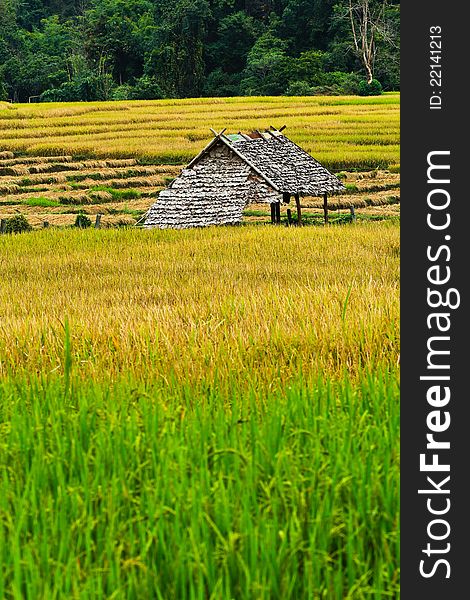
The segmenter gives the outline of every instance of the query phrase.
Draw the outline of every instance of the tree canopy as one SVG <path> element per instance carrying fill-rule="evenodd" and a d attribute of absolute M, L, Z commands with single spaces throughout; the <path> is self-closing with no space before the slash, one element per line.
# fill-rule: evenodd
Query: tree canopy
<path fill-rule="evenodd" d="M 399 89 L 399 2 L 391 0 L 230 0 L 30 0 L 0 0 L 0 98 L 26 102 L 31 97 L 45 101 L 63 101 L 213 96 L 336 93 L 366 93 L 370 90 Z M 360 40 L 360 23 L 379 14 L 368 29 L 374 39 Z M 360 50 L 362 41 L 370 51 L 365 62 Z"/>

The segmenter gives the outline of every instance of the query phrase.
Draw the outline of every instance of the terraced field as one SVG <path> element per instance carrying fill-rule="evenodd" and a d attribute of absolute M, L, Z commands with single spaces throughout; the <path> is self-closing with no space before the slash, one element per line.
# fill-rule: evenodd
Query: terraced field
<path fill-rule="evenodd" d="M 178 165 L 143 164 L 135 158 L 78 161 L 69 155 L 44 157 L 19 157 L 8 151 L 0 153 L 0 219 L 7 219 L 18 213 L 24 214 L 33 227 L 38 228 L 48 225 L 61 226 L 73 225 L 78 213 L 87 214 L 93 220 L 93 215 L 102 214 L 101 226 L 125 226 L 137 223 L 155 200 L 160 190 L 179 173 L 182 167 Z M 349 214 L 348 206 L 366 209 L 359 217 L 388 216 L 397 214 L 399 210 L 399 174 L 375 170 L 370 172 L 341 174 L 347 188 L 347 194 L 330 200 L 330 206 L 335 212 L 331 219 L 341 218 L 343 213 Z M 302 203 L 306 222 L 322 218 L 322 200 L 315 198 L 304 198 Z M 269 205 L 249 205 L 245 212 L 245 221 L 269 222 Z M 282 206 L 282 216 L 286 219 L 287 206 Z"/>
<path fill-rule="evenodd" d="M 196 99 L 128 102 L 16 105 L 0 103 L 0 219 L 22 212 L 33 226 L 73 224 L 77 213 L 102 214 L 102 226 L 129 225 L 136 223 L 155 200 L 156 195 L 211 138 L 210 127 L 235 131 L 265 128 L 271 124 L 287 124 L 288 135 L 334 172 L 340 172 L 347 187 L 347 194 L 331 201 L 331 209 L 340 211 L 335 217 L 341 220 L 350 205 L 363 209 L 358 216 L 374 218 L 399 214 L 399 94 L 386 94 L 375 98 L 336 97 Z M 305 222 L 321 219 L 320 200 L 305 198 L 303 202 Z M 269 206 L 247 206 L 245 220 L 265 222 L 269 220 Z M 284 219 L 288 207 L 283 207 Z"/>
<path fill-rule="evenodd" d="M 20 212 L 25 214 L 33 227 L 41 227 L 45 224 L 56 225 L 72 225 L 78 212 L 90 215 L 103 214 L 102 225 L 130 225 L 135 223 L 155 200 L 155 195 L 179 171 L 179 167 L 152 165 L 139 165 L 137 159 L 116 159 L 77 161 L 71 156 L 41 157 L 16 157 L 12 152 L 3 152 L 0 156 L 0 218 L 4 219 Z"/>
<path fill-rule="evenodd" d="M 288 97 L 205 98 L 172 100 L 14 105 L 0 102 L 0 149 L 36 156 L 65 154 L 83 158 L 125 158 L 134 157 L 150 163 L 185 164 L 211 139 L 210 127 L 219 130 L 226 128 L 228 132 L 247 131 L 274 126 L 286 125 L 288 135 L 327 167 L 335 170 L 387 168 L 399 164 L 399 93 L 389 93 L 376 97 Z"/>

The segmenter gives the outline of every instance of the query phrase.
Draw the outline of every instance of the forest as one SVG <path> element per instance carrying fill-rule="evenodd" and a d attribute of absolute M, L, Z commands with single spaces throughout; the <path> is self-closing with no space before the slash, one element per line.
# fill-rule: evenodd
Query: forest
<path fill-rule="evenodd" d="M 399 0 L 28 0 L 0 0 L 0 99 L 14 102 L 115 100 L 227 96 L 345 94 L 369 95 L 399 88 Z"/>

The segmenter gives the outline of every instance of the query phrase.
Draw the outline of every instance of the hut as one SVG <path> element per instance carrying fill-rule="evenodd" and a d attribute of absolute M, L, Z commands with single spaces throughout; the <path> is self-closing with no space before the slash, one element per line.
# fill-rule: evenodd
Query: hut
<path fill-rule="evenodd" d="M 256 131 L 249 134 L 242 133 L 225 135 L 225 129 L 219 133 L 212 130 L 214 138 L 159 195 L 158 199 L 145 215 L 144 228 L 183 228 L 240 223 L 245 206 L 250 203 L 269 203 L 271 207 L 271 222 L 280 223 L 280 203 L 289 203 L 292 196 L 295 198 L 298 224 L 302 221 L 300 196 L 322 196 L 325 220 L 328 221 L 328 195 L 344 192 L 345 188 L 341 181 L 307 153 L 283 134 L 281 130 L 271 128 L 263 132 Z"/>

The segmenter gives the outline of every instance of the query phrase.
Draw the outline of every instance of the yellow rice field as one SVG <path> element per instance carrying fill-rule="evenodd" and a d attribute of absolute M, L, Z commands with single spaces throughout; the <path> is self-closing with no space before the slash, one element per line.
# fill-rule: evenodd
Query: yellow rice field
<path fill-rule="evenodd" d="M 23 236 L 0 236 L 0 259 L 2 263 L 0 372 L 54 373 L 62 370 L 64 319 L 69 319 L 76 370 L 85 378 L 116 377 L 120 372 L 136 378 L 166 378 L 171 371 L 179 380 L 195 383 L 206 376 L 225 380 L 235 376 L 242 386 L 254 376 L 265 385 L 285 385 L 300 369 L 330 378 L 346 373 L 353 377 L 365 367 L 395 369 L 398 356 L 398 266 L 399 230 L 395 224 L 373 223 L 345 227 L 311 228 L 242 227 L 144 233 L 134 229 L 107 231 L 45 231 Z"/>
<path fill-rule="evenodd" d="M 399 216 L 399 94 L 391 93 L 376 97 L 309 97 L 287 98 L 278 97 L 174 100 L 62 104 L 0 104 L 0 219 L 7 219 L 19 212 L 23 213 L 33 227 L 73 225 L 78 212 L 88 214 L 92 220 L 101 215 L 101 226 L 132 225 L 138 222 L 155 200 L 159 192 L 211 138 L 211 127 L 219 131 L 226 127 L 229 132 L 286 125 L 288 135 L 334 172 L 340 171 L 347 189 L 346 194 L 330 200 L 330 208 L 338 213 L 333 219 L 345 219 L 351 205 L 359 209 L 359 216 L 368 215 L 372 218 Z M 306 198 L 301 201 L 305 217 L 312 223 L 321 221 L 322 199 Z M 247 206 L 245 221 L 269 222 L 269 206 Z M 287 208 L 282 208 L 285 221 Z"/>
<path fill-rule="evenodd" d="M 287 126 L 286 133 L 328 167 L 339 169 L 355 167 L 374 168 L 399 164 L 399 93 L 387 93 L 382 96 L 365 98 L 351 97 L 288 97 L 209 98 L 149 101 L 15 105 L 0 102 L 0 150 L 11 150 L 32 155 L 70 154 L 98 157 L 135 157 L 153 162 L 176 164 L 188 162 L 212 136 L 209 127 L 219 130 L 226 128 L 228 132 L 247 131 L 259 128 Z"/>

